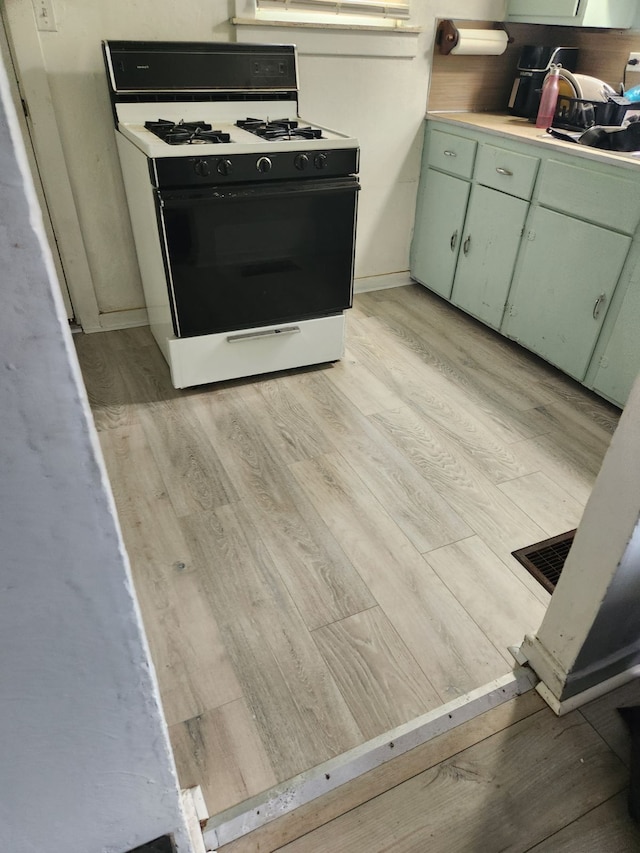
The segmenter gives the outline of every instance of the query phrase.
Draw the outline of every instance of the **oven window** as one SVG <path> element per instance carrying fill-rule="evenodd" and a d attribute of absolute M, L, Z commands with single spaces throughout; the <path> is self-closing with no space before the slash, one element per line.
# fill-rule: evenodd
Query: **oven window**
<path fill-rule="evenodd" d="M 260 185 L 220 190 L 173 193 L 164 197 L 162 210 L 173 299 L 175 333 L 181 337 L 248 328 L 333 314 L 351 306 L 356 205 L 358 184 L 355 178 L 333 181 L 287 182 L 278 186 Z"/>

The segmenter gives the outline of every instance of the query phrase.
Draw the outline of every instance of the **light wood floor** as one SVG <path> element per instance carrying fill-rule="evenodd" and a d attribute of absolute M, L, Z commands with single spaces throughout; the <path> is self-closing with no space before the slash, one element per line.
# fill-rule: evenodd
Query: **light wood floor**
<path fill-rule="evenodd" d="M 636 853 L 640 848 L 640 831 L 627 814 L 626 793 L 629 776 L 630 739 L 615 708 L 640 703 L 640 686 L 636 681 L 564 717 L 557 718 L 533 690 L 478 717 L 272 823 L 220 848 L 220 853 L 324 853 L 328 851 L 351 853 L 544 853 Z"/>
<path fill-rule="evenodd" d="M 76 337 L 77 348 L 113 488 L 159 682 L 182 786 L 201 785 L 212 815 L 510 671 L 509 647 L 539 625 L 549 596 L 513 559 L 510 552 L 576 526 L 617 420 L 617 410 L 416 285 L 359 296 L 348 320 L 347 356 L 338 364 L 184 391 L 171 388 L 166 365 L 146 328 Z"/>

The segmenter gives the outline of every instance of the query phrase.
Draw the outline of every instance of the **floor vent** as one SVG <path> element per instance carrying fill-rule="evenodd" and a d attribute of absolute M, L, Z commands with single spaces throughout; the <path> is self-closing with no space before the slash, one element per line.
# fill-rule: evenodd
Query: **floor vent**
<path fill-rule="evenodd" d="M 573 542 L 576 530 L 575 529 L 568 532 L 534 544 L 512 552 L 513 555 L 548 592 L 553 593 L 563 568 L 567 556 Z"/>

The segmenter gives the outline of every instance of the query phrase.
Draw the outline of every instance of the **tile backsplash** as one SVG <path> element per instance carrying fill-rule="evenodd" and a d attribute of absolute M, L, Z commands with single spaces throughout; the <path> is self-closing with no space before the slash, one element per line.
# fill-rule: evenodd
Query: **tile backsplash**
<path fill-rule="evenodd" d="M 522 46 L 526 44 L 539 44 L 575 46 L 580 49 L 577 71 L 601 78 L 615 87 L 621 82 L 629 51 L 640 52 L 640 31 L 605 30 L 525 24 L 508 24 L 507 29 L 512 41 L 502 56 L 442 56 L 436 46 L 434 51 L 428 105 L 428 109 L 434 111 L 501 111 L 506 110 Z M 492 28 L 501 24 L 456 21 L 459 26 Z"/>

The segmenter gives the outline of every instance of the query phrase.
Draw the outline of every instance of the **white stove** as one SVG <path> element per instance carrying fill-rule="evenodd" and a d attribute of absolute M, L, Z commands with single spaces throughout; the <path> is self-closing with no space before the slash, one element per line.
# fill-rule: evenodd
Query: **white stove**
<path fill-rule="evenodd" d="M 297 113 L 297 64 L 294 46 L 148 42 L 104 42 L 104 50 L 116 128 L 116 137 L 151 329 L 169 365 L 174 387 L 184 387 L 340 359 L 344 348 L 344 310 L 351 306 L 359 156 L 357 139 L 300 118 Z"/>

